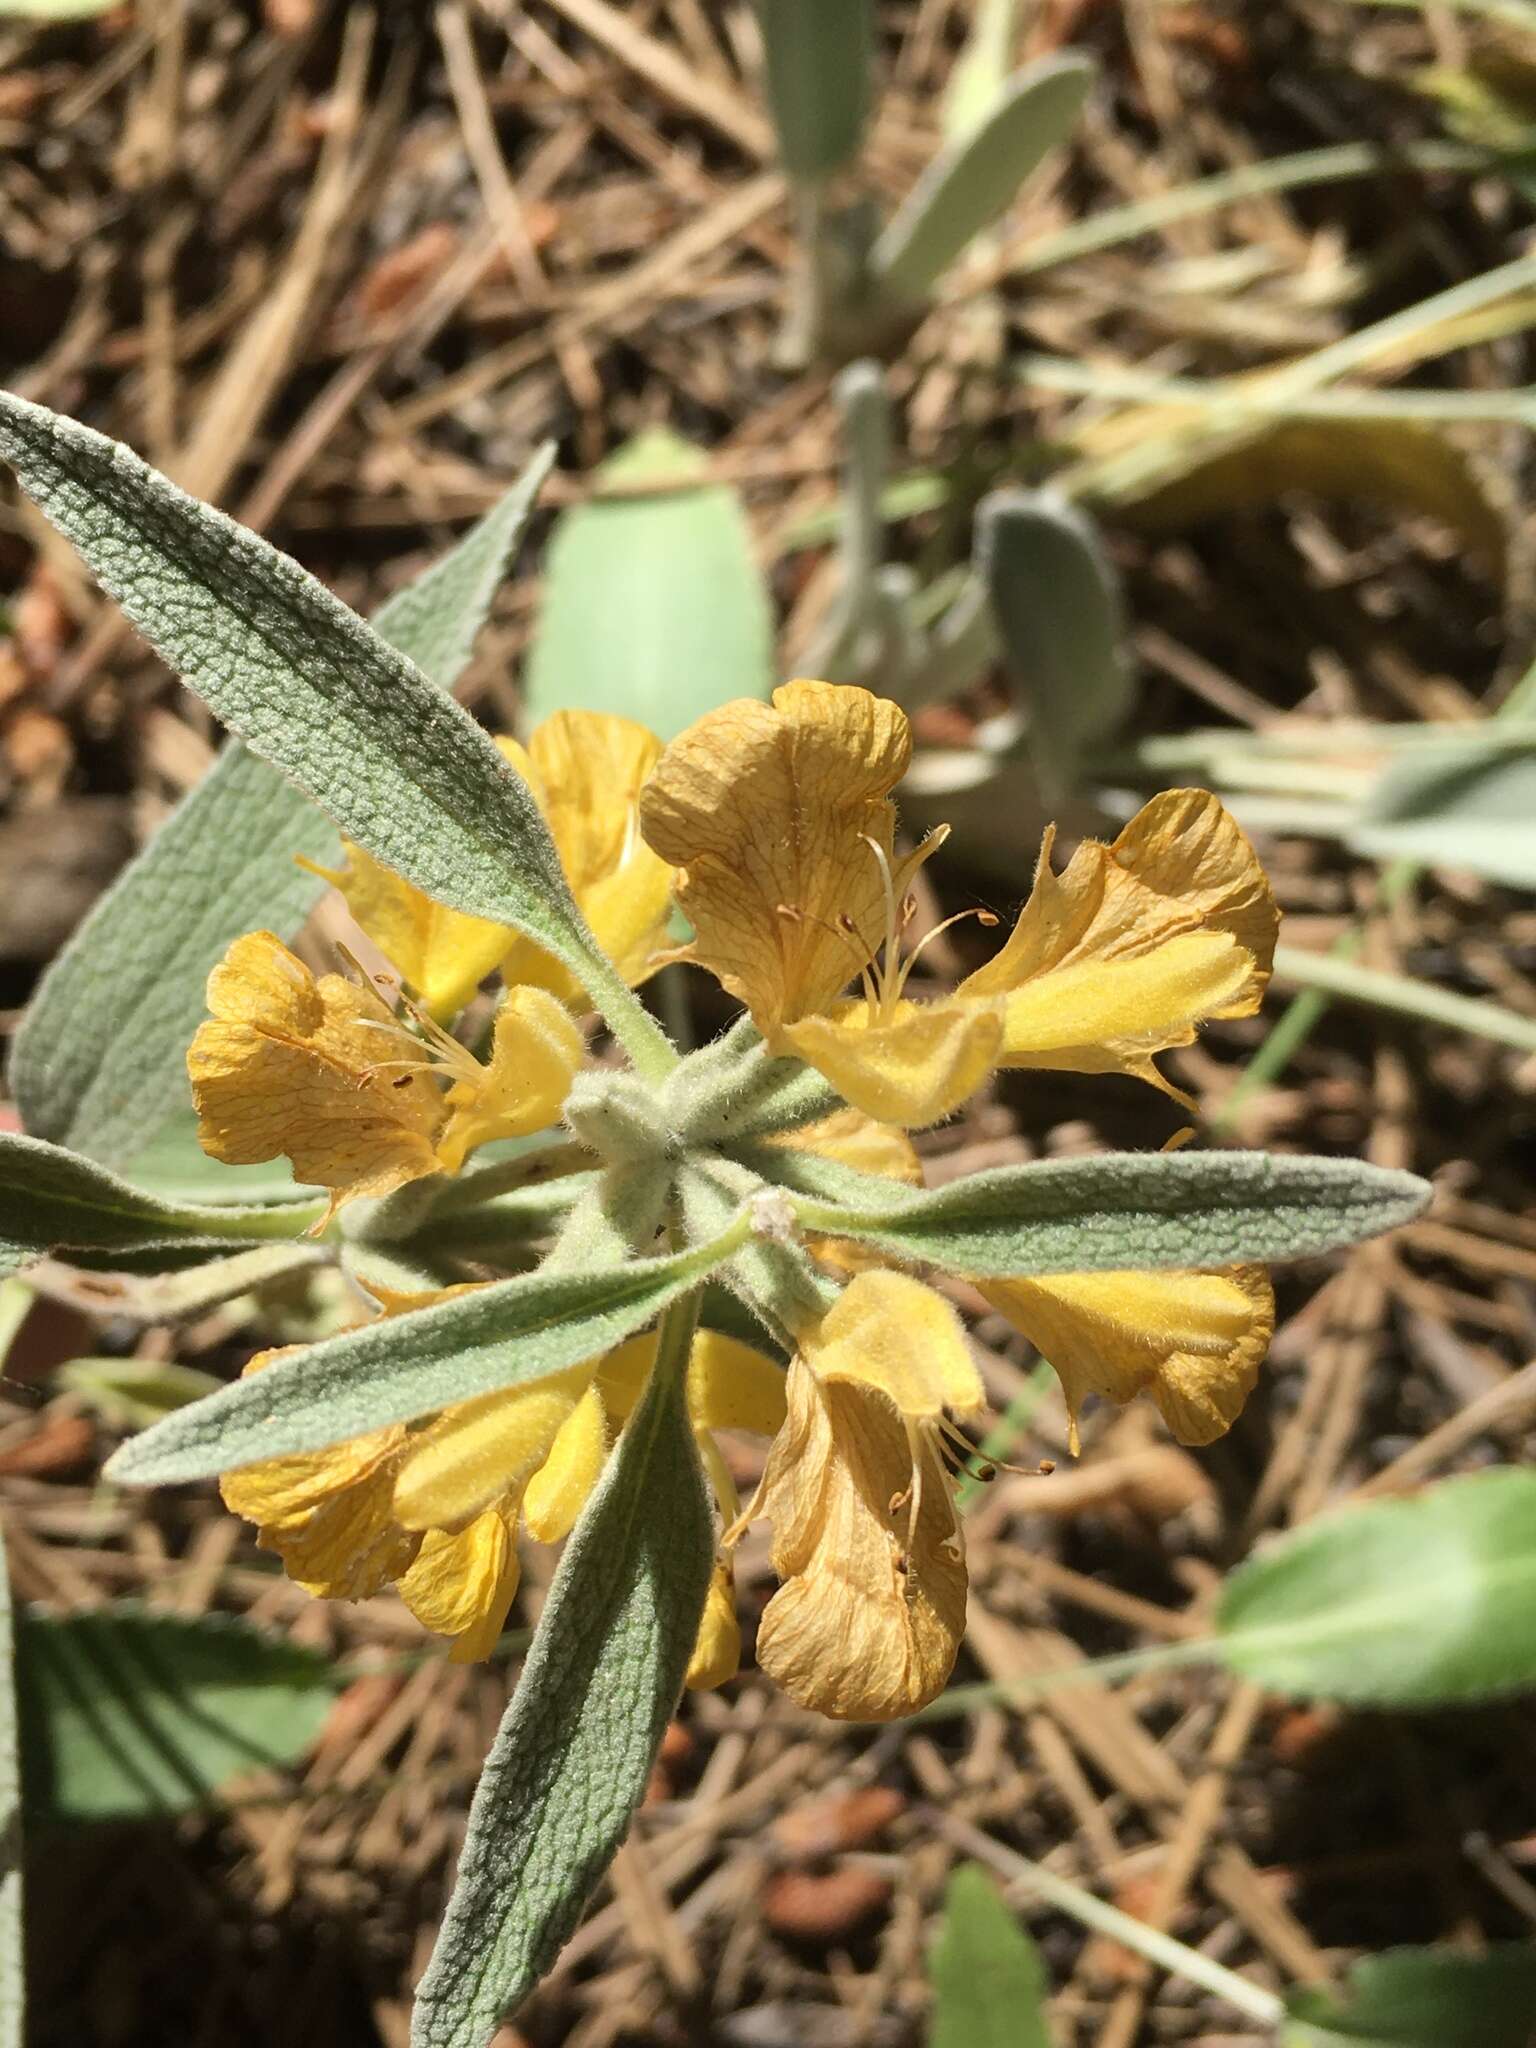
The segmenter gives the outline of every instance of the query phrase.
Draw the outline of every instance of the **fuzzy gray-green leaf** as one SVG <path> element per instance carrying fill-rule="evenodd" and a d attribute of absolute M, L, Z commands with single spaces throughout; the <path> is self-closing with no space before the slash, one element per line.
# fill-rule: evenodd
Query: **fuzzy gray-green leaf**
<path fill-rule="evenodd" d="M 74 543 L 132 622 L 224 721 L 319 803 L 348 836 L 437 901 L 526 931 L 587 980 L 604 971 L 568 890 L 556 851 L 531 792 L 469 715 L 305 571 L 253 533 L 180 491 L 120 444 L 34 404 L 0 393 L 0 451 L 45 514 Z"/>
<path fill-rule="evenodd" d="M 1269 1262 L 1314 1255 L 1379 1234 L 1416 1216 L 1430 1197 L 1429 1185 L 1415 1176 L 1348 1160 L 1221 1151 L 1166 1154 L 1114 1154 L 999 1169 L 965 1177 L 933 1192 L 905 1190 L 796 1151 L 773 1155 L 758 1147 L 749 1156 L 758 1169 L 810 1196 L 796 1205 L 805 1227 L 857 1239 L 891 1253 L 981 1277 L 1136 1269 L 1213 1268 L 1249 1261 Z"/>
<path fill-rule="evenodd" d="M 870 109 L 875 65 L 875 26 L 872 0 L 758 0 L 766 67 L 767 94 L 784 169 L 794 180 L 823 180 L 855 156 Z"/>
<path fill-rule="evenodd" d="M 1029 720 L 1029 757 L 1036 776 L 1052 797 L 1065 797 L 1074 789 L 1084 749 L 1110 741 L 1132 704 L 1133 680 L 1122 642 L 1124 625 L 1117 583 L 1090 519 L 1055 492 L 997 491 L 984 501 L 977 520 L 979 561 L 1004 658 Z"/>
<path fill-rule="evenodd" d="M 412 2031 L 413 2048 L 484 2048 L 502 2016 L 517 2006 L 553 1961 L 624 1836 L 644 1793 L 659 1742 L 678 1698 L 703 1603 L 714 1547 L 713 1528 L 682 1392 L 683 1373 L 658 1367 L 645 1399 L 628 1425 L 557 1570 L 524 1671 L 489 1756 L 473 1803 L 455 1890 L 418 1996 Z"/>
<path fill-rule="evenodd" d="M 898 302 L 919 303 L 928 296 L 948 266 L 1009 207 L 1025 178 L 1070 134 L 1095 74 L 1089 56 L 1069 49 L 1016 73 L 979 126 L 937 156 L 876 242 L 870 263 L 880 292 Z"/>
<path fill-rule="evenodd" d="M 714 1269 L 724 1255 L 710 1245 L 601 1270 L 526 1273 L 400 1316 L 384 1318 L 304 1349 L 172 1416 L 118 1449 L 106 1470 L 118 1482 L 140 1485 L 177 1484 L 263 1459 L 323 1447 L 392 1422 L 404 1422 L 481 1394 L 534 1381 L 621 1343 Z"/>
<path fill-rule="evenodd" d="M 247 1207 L 170 1202 L 136 1188 L 105 1169 L 60 1148 L 29 1137 L 0 1135 L 0 1274 L 61 1248 L 130 1253 L 177 1241 L 235 1247 L 253 1238 L 292 1238 L 324 1214 L 324 1202 L 315 1201 Z"/>
<path fill-rule="evenodd" d="M 128 1166 L 187 1099 L 185 1051 L 205 1011 L 206 977 L 234 939 L 260 927 L 286 938 L 298 929 L 327 885 L 295 858 L 332 865 L 340 854 L 335 827 L 302 791 L 236 739 L 95 906 L 42 980 L 16 1038 L 10 1076 L 26 1129 L 109 1165 Z M 451 551 L 385 604 L 372 629 L 446 692 L 462 671 L 553 458 L 547 445 L 503 498 Z"/>

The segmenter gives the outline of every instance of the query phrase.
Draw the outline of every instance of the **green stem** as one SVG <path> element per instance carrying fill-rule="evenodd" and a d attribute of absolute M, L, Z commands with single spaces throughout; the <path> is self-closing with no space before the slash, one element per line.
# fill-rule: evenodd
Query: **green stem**
<path fill-rule="evenodd" d="M 921 1814 L 941 1835 L 1010 1882 L 1029 1889 L 1088 1928 L 1111 1937 L 1171 1975 L 1197 1985 L 1263 2025 L 1276 2028 L 1286 2015 L 1282 1999 L 1224 1966 L 999 1843 L 966 1822 L 929 1808 Z"/>
<path fill-rule="evenodd" d="M 606 958 L 595 950 L 582 969 L 582 981 L 612 1035 L 629 1058 L 637 1075 L 648 1083 L 661 1084 L 680 1062 L 680 1055 L 659 1024 Z"/>
<path fill-rule="evenodd" d="M 1299 948 L 1279 946 L 1275 954 L 1275 976 L 1280 979 L 1491 1039 L 1528 1053 L 1536 1052 L 1536 1021 L 1486 999 L 1459 995 L 1406 975 L 1366 968 L 1347 955 L 1315 953 Z"/>
<path fill-rule="evenodd" d="M 1025 1706 L 1046 1695 L 1088 1684 L 1104 1684 L 1147 1672 L 1220 1662 L 1219 1646 L 1214 1638 L 1195 1638 L 1146 1647 L 1008 1680 L 994 1680 L 950 1688 L 911 1717 L 912 1723 L 959 1718 L 979 1710 L 1002 1705 Z"/>

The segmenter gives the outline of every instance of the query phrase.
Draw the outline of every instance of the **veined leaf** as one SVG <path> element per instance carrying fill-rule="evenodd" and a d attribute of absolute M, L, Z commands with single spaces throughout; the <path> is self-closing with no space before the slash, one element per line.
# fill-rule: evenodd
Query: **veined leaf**
<path fill-rule="evenodd" d="M 626 1428 L 558 1567 L 525 1668 L 489 1756 L 472 1807 L 456 1885 L 418 1999 L 412 2030 L 413 2048 L 484 2048 L 501 2017 L 522 2001 L 568 1937 L 643 1797 L 659 1743 L 678 1697 L 699 1623 L 714 1550 L 713 1526 L 683 1396 L 683 1370 L 695 1318 L 686 1311 L 666 1328 L 645 1399 Z"/>
<path fill-rule="evenodd" d="M 484 1393 L 534 1381 L 614 1347 L 713 1271 L 735 1247 L 734 1239 L 603 1269 L 522 1274 L 400 1317 L 385 1318 L 314 1345 L 177 1413 L 120 1447 L 105 1468 L 118 1483 L 159 1486 L 199 1478 L 266 1458 L 321 1447 L 390 1423 L 407 1421 Z"/>
<path fill-rule="evenodd" d="M 25 2019 L 24 1973 L 22 1820 L 18 1730 L 14 1680 L 15 1659 L 10 1588 L 3 1540 L 0 1536 L 0 2048 L 23 2048 Z"/>
<path fill-rule="evenodd" d="M 239 1246 L 244 1240 L 294 1237 L 324 1214 L 324 1201 L 244 1207 L 173 1203 L 135 1188 L 107 1170 L 58 1147 L 33 1138 L 5 1135 L 0 1136 L 0 1274 L 54 1250 L 79 1248 L 130 1253 L 165 1245 Z"/>
<path fill-rule="evenodd" d="M 1416 1216 L 1430 1198 L 1430 1186 L 1415 1176 L 1350 1160 L 1228 1151 L 1105 1155 L 984 1171 L 932 1191 L 906 1190 L 797 1150 L 743 1149 L 757 1171 L 803 1193 L 795 1208 L 804 1228 L 871 1243 L 888 1252 L 980 1277 L 1140 1269 L 1214 1268 L 1247 1261 L 1269 1262 L 1311 1256 L 1379 1234 Z"/>
<path fill-rule="evenodd" d="M 339 827 L 378 859 L 445 905 L 516 927 L 564 961 L 595 994 L 615 981 L 571 898 L 554 846 L 531 791 L 472 718 L 296 563 L 219 512 L 192 499 L 122 446 L 40 406 L 0 393 L 0 450 L 40 508 L 81 553 L 133 623 L 224 721 L 324 807 Z"/>
<path fill-rule="evenodd" d="M 1287 2001 L 1288 2020 L 1281 2031 L 1281 2048 L 1530 2048 L 1536 2004 L 1536 1944 L 1509 1943 L 1475 1954 L 1432 1948 L 1391 1950 L 1363 1958 L 1351 1967 L 1345 1991 L 1338 1996 L 1309 1986 L 1293 1991 Z"/>
<path fill-rule="evenodd" d="M 183 1617 L 132 1608 L 107 1608 L 65 1617 L 25 1615 L 18 1626 L 18 1687 L 27 1811 L 47 1821 L 91 1822 L 168 1814 L 214 1803 L 230 1782 L 247 1773 L 292 1765 L 314 1745 L 338 1685 L 327 1659 L 223 1615 Z"/>
<path fill-rule="evenodd" d="M 26 1129 L 110 1165 L 131 1167 L 188 1100 L 185 1052 L 204 1014 L 206 977 L 236 937 L 262 927 L 287 938 L 300 927 L 327 885 L 294 857 L 332 865 L 340 854 L 334 825 L 282 772 L 235 740 L 91 911 L 39 985 L 15 1042 L 11 1079 Z M 461 673 L 554 457 L 547 444 L 497 505 L 441 559 L 384 605 L 372 630 L 446 692 Z M 204 1163 L 236 1189 L 241 1174 L 273 1175 L 275 1168 L 235 1169 Z"/>
<path fill-rule="evenodd" d="M 981 1865 L 967 1862 L 953 1870 L 946 1888 L 943 1921 L 928 1960 L 935 1999 L 927 2048 L 1051 2048 L 1044 2007 L 1047 1984 L 1038 1950 Z"/>
<path fill-rule="evenodd" d="M 927 298 L 942 275 L 972 241 L 1005 213 L 1026 177 L 1071 133 L 1096 72 L 1092 60 L 1083 52 L 1063 50 L 1015 74 L 979 125 L 936 157 L 875 243 L 870 265 L 880 293 L 898 302 L 919 303 Z"/>
<path fill-rule="evenodd" d="M 575 708 L 623 714 L 668 740 L 717 704 L 739 696 L 766 697 L 773 679 L 771 625 L 767 595 L 738 499 L 730 488 L 710 481 L 706 458 L 668 430 L 654 428 L 631 441 L 598 470 L 594 498 L 561 514 L 549 546 L 542 602 L 524 685 L 526 716 L 534 724 L 558 709 Z"/>
<path fill-rule="evenodd" d="M 856 155 L 870 110 L 875 62 L 875 26 L 872 0 L 758 0 L 766 66 L 767 93 L 783 167 L 792 179 L 815 182 L 825 179 Z"/>
<path fill-rule="evenodd" d="M 1378 1501 L 1315 1519 L 1263 1549 L 1226 1579 L 1217 1610 L 1218 1653 L 1232 1669 L 1277 1692 L 1383 1706 L 1429 1708 L 1536 1686 L 1536 1471 L 1501 1470 L 1447 1480 L 1411 1499 Z"/>
<path fill-rule="evenodd" d="M 984 499 L 978 518 L 979 558 L 1006 664 L 1028 714 L 1030 760 L 1042 784 L 1063 797 L 1075 787 L 1080 756 L 1091 744 L 1111 739 L 1133 702 L 1133 679 L 1122 643 L 1124 628 L 1118 586 L 1090 519 L 1054 492 L 1001 491 Z"/>

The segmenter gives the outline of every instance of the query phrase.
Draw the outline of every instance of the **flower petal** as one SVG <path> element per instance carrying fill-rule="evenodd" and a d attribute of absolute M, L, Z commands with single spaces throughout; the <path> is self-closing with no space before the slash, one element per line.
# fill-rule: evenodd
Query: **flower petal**
<path fill-rule="evenodd" d="M 679 871 L 678 900 L 695 927 L 693 955 L 748 1006 L 765 1037 L 774 1042 L 782 1024 L 823 1008 L 872 956 L 888 924 L 887 883 L 869 839 L 891 864 L 895 813 L 887 795 L 904 772 L 912 750 L 908 722 L 898 707 L 863 690 L 800 679 L 775 690 L 771 705 L 739 699 L 705 715 L 668 746 L 640 800 L 641 828 L 654 851 Z"/>
<path fill-rule="evenodd" d="M 331 1188 L 339 1200 L 382 1193 L 439 1168 L 433 1142 L 444 1115 L 441 1093 L 424 1071 L 394 1064 L 389 1011 L 373 992 L 334 974 L 318 979 L 271 932 L 256 932 L 237 940 L 209 978 L 208 1001 L 214 1017 L 198 1029 L 187 1056 L 203 1149 L 226 1163 L 248 1165 L 286 1154 L 298 1179 Z"/>
<path fill-rule="evenodd" d="M 599 1478 L 608 1452 L 607 1420 L 598 1387 L 590 1385 L 557 1432 L 546 1458 L 529 1479 L 523 1498 L 523 1524 L 530 1536 L 541 1542 L 556 1543 L 570 1532 Z"/>
<path fill-rule="evenodd" d="M 666 939 L 672 880 L 670 869 L 642 840 L 638 827 L 639 796 L 661 753 L 660 743 L 643 725 L 617 715 L 573 710 L 555 713 L 535 730 L 526 752 L 509 740 L 497 743 L 535 790 L 575 897 L 598 942 L 626 980 L 633 984 L 647 978 Z M 506 980 L 543 986 L 567 1002 L 586 1002 L 569 971 L 527 938 L 512 945 L 502 967 Z"/>
<path fill-rule="evenodd" d="M 775 1435 L 784 1420 L 784 1370 L 773 1359 L 723 1332 L 703 1327 L 695 1335 L 690 1356 L 686 1395 L 691 1423 L 696 1430 L 734 1428 L 769 1437 Z M 602 1359 L 597 1382 L 608 1414 L 618 1423 L 627 1419 L 643 1392 L 656 1356 L 657 1336 L 653 1330 L 618 1345 Z"/>
<path fill-rule="evenodd" d="M 716 1689 L 736 1675 L 740 1665 L 741 1633 L 736 1611 L 734 1577 L 729 1563 L 716 1561 L 684 1683 L 689 1690 L 707 1691 Z"/>
<path fill-rule="evenodd" d="M 423 1538 L 414 1565 L 398 1580 L 399 1595 L 425 1627 L 455 1639 L 450 1660 L 457 1663 L 476 1661 L 490 1653 L 500 1635 L 519 1581 L 520 1571 L 513 1531 L 503 1514 L 494 1510 L 482 1513 L 456 1535 L 434 1529 Z"/>
<path fill-rule="evenodd" d="M 1032 892 L 1004 948 L 960 987 L 959 997 L 1008 996 L 1004 1064 L 1133 1073 L 1164 1086 L 1149 1060 L 1154 1052 L 1191 1041 L 1197 1026 L 1211 1018 L 1250 1015 L 1259 1004 L 1271 965 L 1279 918 L 1269 885 L 1248 841 L 1218 800 L 1203 791 L 1169 791 L 1143 807 L 1111 847 L 1084 841 L 1059 877 L 1050 868 L 1052 835 L 1047 833 Z"/>
<path fill-rule="evenodd" d="M 924 1445 L 923 1495 L 915 1543 L 904 1549 L 908 1517 L 899 1500 L 912 1481 L 912 1454 L 905 1425 L 887 1399 L 860 1386 L 822 1380 L 798 1357 L 789 1366 L 787 1424 L 771 1448 L 759 1499 L 773 1526 L 773 1562 L 784 1583 L 768 1604 L 759 1627 L 756 1652 L 761 1666 L 796 1702 L 839 1719 L 886 1720 L 907 1713 L 935 1698 L 948 1679 L 964 1627 L 967 1573 L 954 1533 L 946 1475 L 935 1454 Z"/>
<path fill-rule="evenodd" d="M 584 1363 L 521 1387 L 492 1393 L 452 1406 L 412 1437 L 401 1459 L 394 1487 L 395 1513 L 404 1527 L 460 1529 L 494 1503 L 517 1499 L 530 1475 L 547 1459 L 559 1431 L 593 1378 L 593 1366 Z"/>
<path fill-rule="evenodd" d="M 516 936 L 510 928 L 442 906 L 351 842 L 344 840 L 345 864 L 337 871 L 302 861 L 339 889 L 354 920 L 420 997 L 430 1014 L 441 1022 L 454 1016 L 471 1000 L 479 985 L 497 966 Z"/>
<path fill-rule="evenodd" d="M 806 1356 L 819 1381 L 856 1384 L 880 1392 L 902 1417 L 916 1422 L 937 1420 L 946 1410 L 967 1415 L 984 1405 L 985 1393 L 957 1313 L 935 1290 L 905 1274 L 882 1269 L 858 1274 L 803 1342 Z"/>
<path fill-rule="evenodd" d="M 817 1068 L 847 1102 L 873 1119 L 915 1129 L 940 1121 L 965 1101 L 986 1078 L 1002 1053 L 1004 1006 L 1001 998 L 970 1001 L 899 1002 L 889 1022 L 876 1021 L 870 1005 L 860 998 L 838 1003 L 827 1014 L 807 1016 L 786 1026 L 780 1035 L 783 1046 Z"/>
<path fill-rule="evenodd" d="M 470 1150 L 492 1140 L 528 1135 L 558 1121 L 573 1077 L 586 1055 L 583 1033 L 561 1001 L 544 988 L 521 986 L 510 988 L 497 1013 L 490 1061 L 478 1079 L 457 1081 L 446 1097 L 449 1118 L 438 1147 L 442 1168 L 457 1173 Z"/>
<path fill-rule="evenodd" d="M 1077 1449 L 1077 1421 L 1083 1398 L 1090 1392 L 1122 1405 L 1144 1390 L 1151 1393 L 1170 1429 L 1182 1444 L 1203 1445 L 1222 1435 L 1240 1412 L 1254 1384 L 1274 1327 L 1274 1299 L 1266 1270 L 1251 1266 L 1216 1272 L 1114 1272 L 981 1282 L 984 1296 L 1042 1352 L 1061 1379 L 1071 1418 L 1073 1451 Z"/>

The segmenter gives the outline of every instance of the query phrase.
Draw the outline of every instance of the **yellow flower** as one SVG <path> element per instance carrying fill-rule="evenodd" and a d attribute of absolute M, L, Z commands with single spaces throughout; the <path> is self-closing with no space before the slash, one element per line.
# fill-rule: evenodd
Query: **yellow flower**
<path fill-rule="evenodd" d="M 986 1299 L 1032 1342 L 1060 1377 L 1068 1406 L 1071 1449 L 1077 1452 L 1080 1403 L 1090 1392 L 1122 1405 L 1144 1390 L 1150 1393 L 1173 1434 L 1184 1445 L 1207 1445 L 1229 1429 L 1251 1392 L 1274 1330 L 1274 1296 L 1266 1271 L 1249 1265 L 1218 1272 L 1119 1271 L 979 1282 Z"/>
<path fill-rule="evenodd" d="M 260 1545 L 278 1553 L 290 1575 L 320 1597 L 366 1598 L 390 1583 L 423 1625 L 451 1639 L 454 1662 L 488 1656 L 501 1633 L 519 1581 L 518 1533 L 551 1543 L 568 1535 L 600 1475 L 615 1435 L 642 1394 L 656 1356 L 654 1332 L 596 1358 L 529 1384 L 459 1403 L 416 1425 L 395 1424 L 324 1450 L 271 1459 L 226 1474 L 220 1484 L 227 1506 L 258 1525 Z M 736 1495 L 712 1433 L 738 1427 L 772 1436 L 784 1418 L 784 1374 L 773 1361 L 728 1337 L 705 1329 L 694 1338 L 686 1395 L 695 1435 L 726 1519 L 736 1515 Z M 728 1564 L 720 1564 L 711 1588 L 687 1682 L 702 1689 L 732 1676 L 740 1652 Z M 406 1313 L 465 1289 L 413 1295 L 380 1293 L 386 1314 Z M 287 1353 L 275 1350 L 254 1356 L 245 1372 L 257 1372 Z"/>
<path fill-rule="evenodd" d="M 1272 893 L 1247 840 L 1214 796 L 1177 790 L 1151 800 L 1110 846 L 1085 841 L 1060 876 L 1051 871 L 1048 834 L 1031 893 L 1005 946 L 947 997 L 921 1002 L 908 999 L 901 941 L 913 910 L 907 890 L 918 864 L 942 842 L 938 833 L 902 861 L 893 853 L 894 808 L 888 797 L 911 751 L 906 719 L 899 709 L 858 689 L 800 681 L 776 691 L 772 705 L 735 703 L 705 716 L 666 749 L 641 800 L 641 824 L 653 847 L 679 870 L 679 899 L 697 929 L 692 955 L 746 1003 L 772 1052 L 796 1055 L 818 1068 L 849 1103 L 879 1121 L 915 1128 L 949 1115 L 997 1066 L 1131 1073 L 1178 1095 L 1153 1064 L 1156 1053 L 1192 1042 L 1202 1022 L 1253 1013 L 1268 979 L 1278 923 Z M 842 999 L 838 991 L 857 977 L 863 995 Z"/>
<path fill-rule="evenodd" d="M 498 1013 L 488 1065 L 424 1016 L 414 1032 L 369 983 L 332 973 L 318 978 L 271 932 L 255 932 L 236 940 L 208 980 L 210 1019 L 198 1028 L 187 1056 L 202 1149 L 225 1163 L 248 1165 L 287 1155 L 298 1179 L 331 1189 L 333 1207 L 359 1196 L 380 1196 L 424 1174 L 458 1170 L 470 1149 L 491 1139 L 529 1134 L 556 1120 L 585 1049 L 581 1033 L 564 1007 L 544 989 L 511 990 Z"/>
<path fill-rule="evenodd" d="M 771 1447 L 753 1514 L 762 1513 L 772 1522 L 772 1558 L 783 1584 L 768 1603 L 758 1632 L 757 1655 L 762 1668 L 798 1703 L 841 1719 L 888 1719 L 910 1712 L 936 1695 L 948 1679 L 963 1631 L 968 1574 L 943 1449 L 951 1433 L 945 1411 L 969 1415 L 982 1405 L 983 1391 L 956 1314 L 933 1290 L 904 1275 L 884 1271 L 858 1274 L 819 1323 L 805 1332 L 787 1377 L 787 1422 Z"/>
<path fill-rule="evenodd" d="M 526 749 L 510 737 L 496 741 L 503 755 L 529 785 L 548 824 L 574 897 L 602 948 L 626 980 L 636 985 L 652 971 L 666 936 L 671 880 L 669 870 L 639 836 L 637 809 L 640 791 L 660 755 L 660 743 L 642 725 L 613 714 L 562 710 L 539 725 Z M 350 842 L 344 842 L 346 860 L 340 869 L 313 868 L 339 888 L 355 921 L 397 968 L 434 1018 L 445 1022 L 465 1006 L 483 980 L 498 968 L 507 984 L 529 983 L 547 989 L 569 1003 L 585 1002 L 573 975 L 538 945 L 509 928 L 441 906 Z"/>

